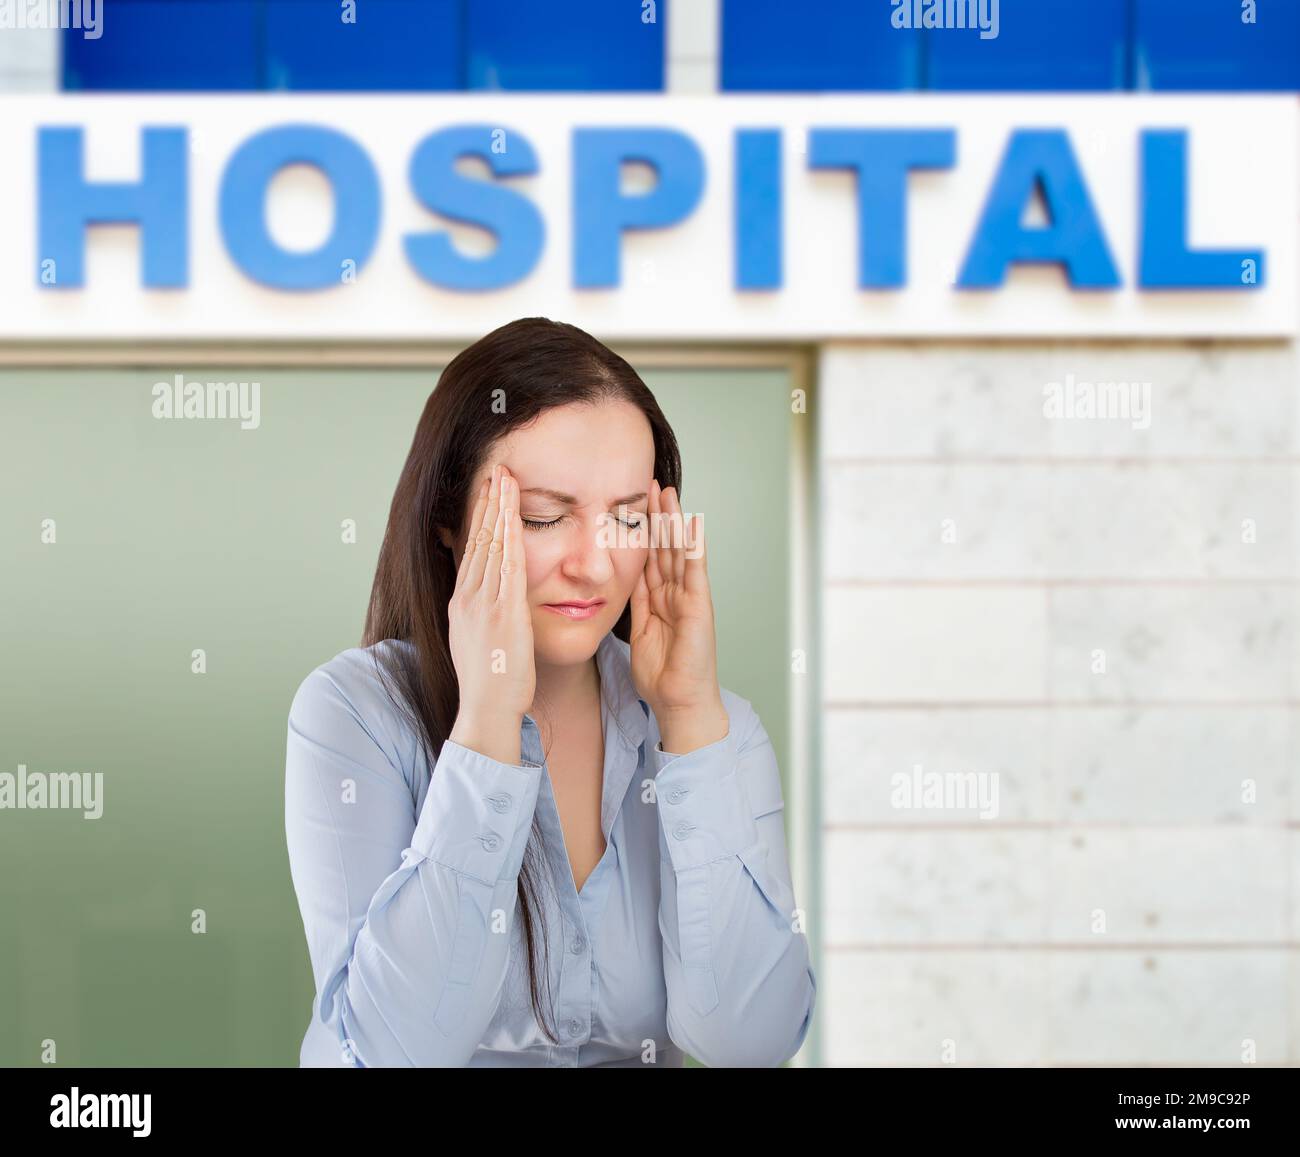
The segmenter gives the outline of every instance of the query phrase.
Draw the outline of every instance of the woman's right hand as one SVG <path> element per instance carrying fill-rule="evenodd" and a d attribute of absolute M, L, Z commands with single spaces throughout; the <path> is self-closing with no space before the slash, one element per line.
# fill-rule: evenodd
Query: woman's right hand
<path fill-rule="evenodd" d="M 498 465 L 477 498 L 449 609 L 449 647 L 458 678 L 460 698 L 458 716 L 449 739 L 507 764 L 520 764 L 520 733 L 523 717 L 532 705 L 536 683 L 531 617 L 526 596 L 527 584 L 518 485 L 503 465 Z"/>

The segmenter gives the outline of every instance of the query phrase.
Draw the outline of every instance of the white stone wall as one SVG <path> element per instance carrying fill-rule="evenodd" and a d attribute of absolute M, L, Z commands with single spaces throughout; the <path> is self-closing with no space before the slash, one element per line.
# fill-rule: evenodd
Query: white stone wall
<path fill-rule="evenodd" d="M 1300 370 L 1294 346 L 1279 344 L 956 344 L 830 345 L 819 357 L 822 714 L 820 719 L 821 1062 L 832 1065 L 1240 1064 L 1252 1041 L 1258 1064 L 1300 1064 Z M 1150 421 L 1046 418 L 1043 388 L 1070 375 L 1079 381 L 1150 382 Z M 892 806 L 892 776 L 922 771 L 996 774 L 998 814 L 982 819 L 977 809 Z"/>

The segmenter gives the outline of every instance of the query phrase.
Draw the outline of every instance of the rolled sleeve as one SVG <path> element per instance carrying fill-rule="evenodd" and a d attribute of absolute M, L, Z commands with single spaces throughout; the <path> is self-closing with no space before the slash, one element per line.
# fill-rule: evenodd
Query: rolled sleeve
<path fill-rule="evenodd" d="M 503 763 L 447 739 L 443 744 L 411 842 L 411 849 L 425 858 L 489 885 L 519 876 L 541 782 L 541 766 L 526 760 L 521 767 Z"/>
<path fill-rule="evenodd" d="M 734 725 L 723 739 L 681 756 L 663 751 L 661 742 L 650 752 L 660 819 L 672 865 L 678 872 L 730 857 L 755 847 L 761 840 L 739 777 L 740 762 Z"/>

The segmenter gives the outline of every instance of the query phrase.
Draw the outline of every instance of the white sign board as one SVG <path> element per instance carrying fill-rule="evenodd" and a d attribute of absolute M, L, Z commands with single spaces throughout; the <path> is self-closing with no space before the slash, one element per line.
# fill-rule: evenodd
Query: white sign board
<path fill-rule="evenodd" d="M 0 98 L 0 340 L 157 339 L 471 339 L 516 316 L 542 315 L 573 322 L 607 340 L 901 337 L 1161 336 L 1294 337 L 1297 320 L 1298 119 L 1295 96 L 982 96 L 158 95 L 9 95 Z"/>

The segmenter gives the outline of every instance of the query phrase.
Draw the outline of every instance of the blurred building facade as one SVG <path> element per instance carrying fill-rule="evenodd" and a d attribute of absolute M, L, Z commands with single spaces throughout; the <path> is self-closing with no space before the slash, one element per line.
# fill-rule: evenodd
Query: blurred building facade
<path fill-rule="evenodd" d="M 714 335 L 706 317 L 691 328 L 538 307 L 623 346 L 654 347 L 664 366 L 779 366 L 778 392 L 804 390 L 809 404 L 791 412 L 787 813 L 798 894 L 806 899 L 819 976 L 818 1023 L 799 1063 L 829 1065 L 1300 1064 L 1300 368 L 1296 347 L 1296 117 L 1283 106 L 1300 88 L 1300 4 L 1260 0 L 1253 23 L 1236 0 L 1000 0 L 996 36 L 955 28 L 898 28 L 888 1 L 592 0 L 555 7 L 510 0 L 358 0 L 352 24 L 335 4 L 299 0 L 109 1 L 99 39 L 69 31 L 0 32 L 0 87 L 10 93 L 304 93 L 327 99 L 381 92 L 516 98 L 522 113 L 531 93 L 714 97 L 902 97 L 950 125 L 965 94 L 1002 95 L 1007 131 L 1046 99 L 1070 93 L 1091 104 L 1059 107 L 1060 127 L 1078 142 L 1104 220 L 1137 245 L 1131 161 L 1085 147 L 1155 95 L 1195 94 L 1209 103 L 1163 108 L 1151 126 L 1203 130 L 1212 152 L 1239 115 L 1259 167 L 1256 176 L 1289 204 L 1289 223 L 1232 203 L 1254 178 L 1220 188 L 1206 158 L 1193 162 L 1185 191 L 1200 208 L 1186 248 L 1267 247 L 1271 295 L 1197 311 L 1197 287 L 1151 309 L 1127 292 L 1109 312 L 1057 270 L 1009 273 L 1025 322 L 999 314 L 986 333 L 955 303 L 927 329 L 924 298 L 898 315 L 878 297 L 860 323 L 803 324 L 808 299 L 753 315 L 740 305 Z M 791 200 L 780 229 L 812 235 L 823 223 L 788 216 L 812 202 Z M 58 348 L 56 336 L 7 334 L 5 348 Z M 846 203 L 834 245 L 852 251 L 854 218 Z M 932 182 L 919 190 L 922 214 L 943 204 Z M 1102 382 L 1129 408 L 1097 410 Z M 274 320 L 247 340 L 275 344 Z M 987 192 L 993 155 L 971 187 Z M 979 128 L 960 124 L 959 153 Z"/>

